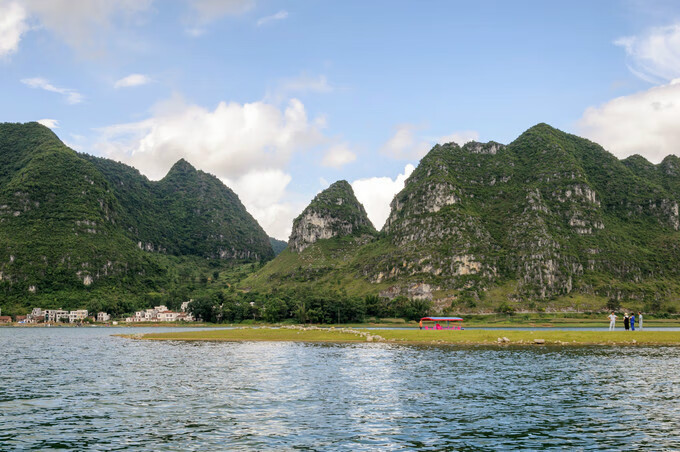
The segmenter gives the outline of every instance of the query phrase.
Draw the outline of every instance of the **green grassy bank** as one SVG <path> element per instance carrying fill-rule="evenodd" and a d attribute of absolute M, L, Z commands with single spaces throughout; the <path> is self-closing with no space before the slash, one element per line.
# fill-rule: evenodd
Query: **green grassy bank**
<path fill-rule="evenodd" d="M 631 332 L 619 331 L 614 332 L 602 331 L 536 331 L 490 330 L 436 331 L 414 330 L 359 330 L 343 328 L 329 329 L 321 328 L 244 328 L 238 329 L 121 335 L 128 338 L 148 340 L 209 341 L 287 341 L 310 342 L 389 342 L 407 344 L 426 344 L 483 345 L 502 344 L 536 346 L 536 340 L 542 340 L 547 345 L 680 345 L 680 332 L 642 331 Z"/>

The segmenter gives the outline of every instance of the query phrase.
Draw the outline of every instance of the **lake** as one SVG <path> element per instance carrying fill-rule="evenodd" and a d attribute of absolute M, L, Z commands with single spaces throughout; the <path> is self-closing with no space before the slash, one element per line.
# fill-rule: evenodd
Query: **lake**
<path fill-rule="evenodd" d="M 134 341 L 110 336 L 122 333 L 170 330 L 163 328 L 0 328 L 0 450 L 50 449 L 105 450 L 350 450 L 445 449 L 468 450 L 651 449 L 680 450 L 680 347 L 546 347 L 526 348 L 405 346 L 377 343 L 331 345 L 296 343 L 194 343 Z"/>

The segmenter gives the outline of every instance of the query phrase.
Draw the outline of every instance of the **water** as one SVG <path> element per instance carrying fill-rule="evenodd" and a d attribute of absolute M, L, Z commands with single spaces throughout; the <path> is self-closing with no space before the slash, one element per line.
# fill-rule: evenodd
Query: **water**
<path fill-rule="evenodd" d="M 492 348 L 419 347 L 382 344 L 323 345 L 298 343 L 200 343 L 144 342 L 111 337 L 111 333 L 141 332 L 145 329 L 69 328 L 0 329 L 0 451 L 53 448 L 103 450 L 346 450 L 445 449 L 466 450 L 635 449 L 680 450 L 680 347 Z"/>

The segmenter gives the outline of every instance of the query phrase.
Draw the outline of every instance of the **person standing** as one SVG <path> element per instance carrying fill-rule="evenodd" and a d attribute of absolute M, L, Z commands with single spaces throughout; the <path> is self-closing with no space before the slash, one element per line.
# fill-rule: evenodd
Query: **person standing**
<path fill-rule="evenodd" d="M 624 328 L 627 332 L 628 331 L 630 326 L 628 313 L 626 313 L 625 312 L 623 321 L 624 323 Z"/>
<path fill-rule="evenodd" d="M 641 312 L 639 310 L 638 315 L 639 330 L 642 330 L 643 326 L 643 316 Z"/>
<path fill-rule="evenodd" d="M 609 331 L 614 331 L 615 329 L 615 322 L 617 317 L 614 312 L 611 312 L 611 313 L 608 317 L 610 321 L 609 327 Z"/>
<path fill-rule="evenodd" d="M 635 317 L 634 313 L 631 313 L 630 320 L 631 330 L 634 331 L 635 331 Z"/>

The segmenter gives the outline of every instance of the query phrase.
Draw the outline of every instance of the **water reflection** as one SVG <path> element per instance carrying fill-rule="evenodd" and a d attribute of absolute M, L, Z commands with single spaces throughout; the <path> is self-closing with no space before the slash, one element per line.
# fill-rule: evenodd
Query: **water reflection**
<path fill-rule="evenodd" d="M 0 450 L 57 448 L 107 450 L 207 450 L 226 449 L 275 450 L 297 448 L 319 450 L 424 449 L 494 450 L 511 449 L 680 449 L 677 428 L 680 423 L 680 349 L 671 347 L 647 348 L 590 347 L 522 349 L 518 348 L 401 346 L 385 344 L 197 343 L 137 342 L 109 336 L 123 330 L 89 329 L 0 329 Z"/>

